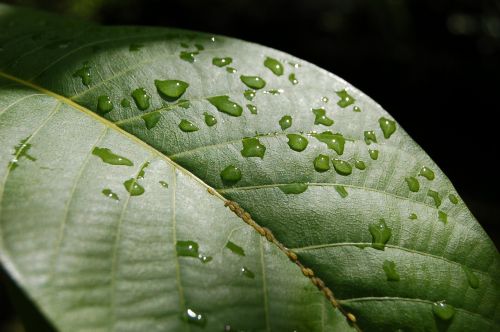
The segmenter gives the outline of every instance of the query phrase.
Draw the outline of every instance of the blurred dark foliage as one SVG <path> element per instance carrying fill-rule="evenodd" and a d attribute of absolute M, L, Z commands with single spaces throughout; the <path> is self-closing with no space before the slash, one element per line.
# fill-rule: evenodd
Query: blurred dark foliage
<path fill-rule="evenodd" d="M 499 193 L 500 184 L 495 157 L 500 151 L 497 142 L 500 138 L 499 125 L 496 116 L 500 111 L 500 0 L 494 0 L 275 0 L 262 1 L 252 0 L 199 0 L 179 1 L 157 0 L 11 0 L 4 2 L 31 6 L 108 24 L 169 26 L 222 34 L 259 43 L 279 49 L 316 64 L 342 77 L 362 90 L 387 109 L 448 175 L 467 204 L 498 246 L 500 238 L 500 208 Z M 0 315 L 9 315 L 9 310 L 2 310 Z M 0 303 L 5 298 L 0 288 Z"/>

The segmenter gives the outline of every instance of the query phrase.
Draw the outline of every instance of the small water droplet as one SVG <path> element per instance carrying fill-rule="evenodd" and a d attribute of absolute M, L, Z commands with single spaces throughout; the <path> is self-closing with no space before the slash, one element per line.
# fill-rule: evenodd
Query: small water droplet
<path fill-rule="evenodd" d="M 440 210 L 438 212 L 438 219 L 445 224 L 447 223 L 447 219 L 448 217 L 446 213 Z"/>
<path fill-rule="evenodd" d="M 423 166 L 420 170 L 419 174 L 418 175 L 426 178 L 431 181 L 434 180 L 435 176 L 434 172 L 429 168 L 425 166 Z"/>
<path fill-rule="evenodd" d="M 451 203 L 454 204 L 458 204 L 458 198 L 457 196 L 453 194 L 449 194 L 448 197 Z"/>
<path fill-rule="evenodd" d="M 418 180 L 414 177 L 406 177 L 405 180 L 407 183 L 409 190 L 413 192 L 418 192 L 420 188 L 420 186 Z"/>
<path fill-rule="evenodd" d="M 338 174 L 345 176 L 350 175 L 352 172 L 352 166 L 347 162 L 343 160 L 337 159 L 333 159 L 332 162 L 335 169 Z"/>
<path fill-rule="evenodd" d="M 135 102 L 137 107 L 141 110 L 145 110 L 149 108 L 150 104 L 150 100 L 151 96 L 148 93 L 144 88 L 136 88 L 131 94 Z"/>
<path fill-rule="evenodd" d="M 133 166 L 133 162 L 126 158 L 113 153 L 110 149 L 106 148 L 95 147 L 92 152 L 92 154 L 98 157 L 104 162 L 112 165 L 116 165 Z"/>
<path fill-rule="evenodd" d="M 327 103 L 328 103 L 329 99 L 329 98 L 325 96 L 324 95 L 321 99 L 322 102 Z"/>
<path fill-rule="evenodd" d="M 279 124 L 282 130 L 284 130 L 291 127 L 292 125 L 292 117 L 288 115 L 285 115 L 279 120 Z"/>
<path fill-rule="evenodd" d="M 291 73 L 288 77 L 289 81 L 294 85 L 298 84 L 299 82 L 296 77 L 296 74 L 295 73 Z"/>
<path fill-rule="evenodd" d="M 232 252 L 240 256 L 245 256 L 245 254 L 244 249 L 233 242 L 232 241 L 228 241 L 226 244 L 226 248 L 227 248 Z"/>
<path fill-rule="evenodd" d="M 479 286 L 479 280 L 477 276 L 473 273 L 471 269 L 464 265 L 461 266 L 466 276 L 467 280 L 470 287 L 474 289 L 477 289 Z"/>
<path fill-rule="evenodd" d="M 236 183 L 241 180 L 242 175 L 241 170 L 237 167 L 233 165 L 229 165 L 221 171 L 220 176 L 224 184 L 229 185 L 233 185 Z"/>
<path fill-rule="evenodd" d="M 184 48 L 189 48 L 189 44 L 185 43 L 186 42 L 182 42 L 181 41 L 180 46 Z"/>
<path fill-rule="evenodd" d="M 150 161 L 146 162 L 142 165 L 138 174 L 137 179 L 143 179 L 145 175 L 145 170 L 148 166 L 149 168 L 150 162 L 148 162 Z"/>
<path fill-rule="evenodd" d="M 434 202 L 436 207 L 440 207 L 440 206 L 442 202 L 441 198 L 438 192 L 431 189 L 429 189 L 427 195 L 428 196 L 432 198 L 433 198 Z"/>
<path fill-rule="evenodd" d="M 300 152 L 306 149 L 308 144 L 308 140 L 303 136 L 298 134 L 288 134 L 287 136 L 288 140 L 288 144 L 291 149 L 295 151 Z"/>
<path fill-rule="evenodd" d="M 118 195 L 111 190 L 106 188 L 107 189 L 103 189 L 102 192 L 105 196 L 111 199 L 115 200 L 119 200 L 119 199 Z"/>
<path fill-rule="evenodd" d="M 230 73 L 231 74 L 235 73 L 237 72 L 236 68 L 232 67 L 226 67 L 226 72 Z"/>
<path fill-rule="evenodd" d="M 188 83 L 180 80 L 155 80 L 154 83 L 159 93 L 162 97 L 168 101 L 174 101 L 180 98 L 185 92 L 189 86 Z"/>
<path fill-rule="evenodd" d="M 388 119 L 384 117 L 381 117 L 379 120 L 379 124 L 384 136 L 384 138 L 388 139 L 396 130 L 396 125 L 395 121 Z"/>
<path fill-rule="evenodd" d="M 365 170 L 366 168 L 366 163 L 365 165 L 364 161 L 360 160 L 356 160 L 354 165 L 355 165 L 356 168 L 360 170 Z"/>
<path fill-rule="evenodd" d="M 236 103 L 230 100 L 231 99 L 227 96 L 217 96 L 208 98 L 207 99 L 212 105 L 216 107 L 218 111 L 225 113 L 232 116 L 241 116 L 241 115 L 243 111 L 242 107 Z"/>
<path fill-rule="evenodd" d="M 176 246 L 177 257 L 178 256 L 191 257 L 198 258 L 202 263 L 206 263 L 211 261 L 213 257 L 203 255 L 199 253 L 199 244 L 193 241 L 177 241 Z"/>
<path fill-rule="evenodd" d="M 345 142 L 345 138 L 340 133 L 336 133 L 334 134 L 330 131 L 326 131 L 319 134 L 312 134 L 313 138 L 314 137 L 321 142 L 325 143 L 328 147 L 330 149 L 334 150 L 338 155 L 342 155 L 344 151 Z"/>
<path fill-rule="evenodd" d="M 379 250 L 385 250 L 385 245 L 389 240 L 392 234 L 391 228 L 387 226 L 384 219 L 380 219 L 377 223 L 369 224 L 369 230 L 372 236 L 372 248 Z"/>
<path fill-rule="evenodd" d="M 15 157 L 9 162 L 10 169 L 13 170 L 17 168 L 18 166 L 19 160 L 23 157 L 31 161 L 36 161 L 37 159 L 29 154 L 29 151 L 32 146 L 30 143 L 27 143 L 31 136 L 26 137 L 26 138 L 21 140 L 19 144 L 14 147 L 14 152 L 11 154 Z"/>
<path fill-rule="evenodd" d="M 131 43 L 129 47 L 129 51 L 134 52 L 138 51 L 144 47 L 144 45 L 143 44 L 135 43 Z"/>
<path fill-rule="evenodd" d="M 199 50 L 199 51 L 203 51 L 205 49 L 203 45 L 201 44 L 195 44 L 195 46 L 194 44 L 195 48 Z"/>
<path fill-rule="evenodd" d="M 120 103 L 122 107 L 126 108 L 130 107 L 130 101 L 128 99 L 124 98 L 123 98 Z"/>
<path fill-rule="evenodd" d="M 243 149 L 241 151 L 242 156 L 247 157 L 259 157 L 263 159 L 266 149 L 266 147 L 262 144 L 260 142 L 258 138 L 244 138 L 242 141 L 243 145 Z"/>
<path fill-rule="evenodd" d="M 109 96 L 105 95 L 102 95 L 98 97 L 97 107 L 98 111 L 102 114 L 104 114 L 108 113 L 113 110 L 113 104 Z"/>
<path fill-rule="evenodd" d="M 264 62 L 264 66 L 268 68 L 270 70 L 276 75 L 279 76 L 283 75 L 284 70 L 283 66 L 279 61 L 275 59 L 267 56 Z"/>
<path fill-rule="evenodd" d="M 277 95 L 278 95 L 285 91 L 281 89 L 272 89 L 264 91 L 264 94 Z"/>
<path fill-rule="evenodd" d="M 330 160 L 329 156 L 321 154 L 314 159 L 314 167 L 316 171 L 320 172 L 324 172 L 329 170 L 330 168 Z"/>
<path fill-rule="evenodd" d="M 190 324 L 191 324 L 203 327 L 206 325 L 207 321 L 206 316 L 203 314 L 195 312 L 193 309 L 188 308 L 184 313 L 181 319 Z"/>
<path fill-rule="evenodd" d="M 455 311 L 454 307 L 450 305 L 445 303 L 445 301 L 440 301 L 433 303 L 432 309 L 434 314 L 439 318 L 443 320 L 448 320 L 452 319 L 455 313 Z"/>
<path fill-rule="evenodd" d="M 257 108 L 256 106 L 251 104 L 247 104 L 246 106 L 247 108 L 250 112 L 252 114 L 256 115 L 258 113 Z"/>
<path fill-rule="evenodd" d="M 336 91 L 337 96 L 341 99 L 336 103 L 341 107 L 344 108 L 348 106 L 353 104 L 355 102 L 355 98 L 348 94 L 348 92 L 344 89 L 345 90 Z"/>
<path fill-rule="evenodd" d="M 346 198 L 348 196 L 348 192 L 346 190 L 344 186 L 340 185 L 335 185 L 334 187 L 337 192 L 341 197 L 342 198 Z"/>
<path fill-rule="evenodd" d="M 232 58 L 230 57 L 225 57 L 221 58 L 215 57 L 212 60 L 212 64 L 219 67 L 223 67 L 228 65 L 232 63 Z"/>
<path fill-rule="evenodd" d="M 245 90 L 244 92 L 244 96 L 247 100 L 252 101 L 254 99 L 255 95 L 255 91 L 253 90 Z"/>
<path fill-rule="evenodd" d="M 155 111 L 156 112 L 151 112 L 144 115 L 141 118 L 144 120 L 146 128 L 149 130 L 155 127 L 161 118 L 161 114 L 159 112 Z"/>
<path fill-rule="evenodd" d="M 243 83 L 250 88 L 254 89 L 256 90 L 261 89 L 266 86 L 266 81 L 261 78 L 257 76 L 247 76 L 241 75 L 240 78 Z"/>
<path fill-rule="evenodd" d="M 376 135 L 374 131 L 364 131 L 364 139 L 366 144 L 369 145 L 372 143 L 377 143 L 377 140 Z"/>
<path fill-rule="evenodd" d="M 165 181 L 159 181 L 159 183 L 162 187 L 167 188 L 168 188 L 168 183 Z"/>
<path fill-rule="evenodd" d="M 86 62 L 81 68 L 75 71 L 72 75 L 74 77 L 80 77 L 81 79 L 82 84 L 83 84 L 88 87 L 91 82 L 91 69 L 90 67 Z"/>
<path fill-rule="evenodd" d="M 304 183 L 290 183 L 292 184 L 288 184 L 280 185 L 279 188 L 282 192 L 288 195 L 289 194 L 300 194 L 304 192 L 308 189 L 308 184 Z"/>
<path fill-rule="evenodd" d="M 371 159 L 373 160 L 377 160 L 379 156 L 379 152 L 380 151 L 376 150 L 369 149 L 369 154 Z"/>
<path fill-rule="evenodd" d="M 362 111 L 360 107 L 356 106 L 353 107 L 353 112 L 361 112 Z"/>
<path fill-rule="evenodd" d="M 188 109 L 192 106 L 191 105 L 190 101 L 185 99 L 180 99 L 182 100 L 178 100 L 178 101 L 175 105 L 184 109 Z"/>
<path fill-rule="evenodd" d="M 415 220 L 419 217 L 414 213 L 411 213 L 408 218 L 411 220 Z"/>
<path fill-rule="evenodd" d="M 400 279 L 400 277 L 396 269 L 396 265 L 393 261 L 385 260 L 384 259 L 383 265 L 383 269 L 386 275 L 387 279 L 387 281 L 399 281 Z"/>
<path fill-rule="evenodd" d="M 314 124 L 316 125 L 321 124 L 326 126 L 330 126 L 333 125 L 334 121 L 330 118 L 326 116 L 326 110 L 322 108 L 318 108 L 320 109 L 313 109 L 312 112 L 313 112 L 315 116 L 315 120 Z"/>
<path fill-rule="evenodd" d="M 199 130 L 199 128 L 194 124 L 190 121 L 185 119 L 182 119 L 178 126 L 183 132 L 194 132 Z"/>
<path fill-rule="evenodd" d="M 179 56 L 180 58 L 181 59 L 190 63 L 193 63 L 195 60 L 195 56 L 199 54 L 199 52 L 197 51 L 181 51 Z"/>
<path fill-rule="evenodd" d="M 125 189 L 129 192 L 131 196 L 137 196 L 142 195 L 145 191 L 143 187 L 137 183 L 136 179 L 132 178 L 124 182 Z"/>
<path fill-rule="evenodd" d="M 204 117 L 206 125 L 210 127 L 215 126 L 213 125 L 217 124 L 217 119 L 212 115 L 207 112 L 204 112 Z"/>
<path fill-rule="evenodd" d="M 243 266 L 240 270 L 242 274 L 243 275 L 248 278 L 253 279 L 255 278 L 255 274 L 249 269 L 248 268 Z"/>

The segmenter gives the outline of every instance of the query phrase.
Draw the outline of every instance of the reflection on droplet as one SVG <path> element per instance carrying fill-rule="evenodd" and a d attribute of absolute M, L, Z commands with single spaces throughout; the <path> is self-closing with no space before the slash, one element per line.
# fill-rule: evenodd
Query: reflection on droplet
<path fill-rule="evenodd" d="M 107 197 L 114 200 L 119 200 L 119 198 L 117 194 L 115 193 L 110 189 L 107 188 L 102 190 L 102 193 Z"/>
<path fill-rule="evenodd" d="M 355 101 L 354 97 L 353 97 L 344 89 L 345 90 L 336 91 L 337 96 L 341 98 L 340 99 L 337 103 L 340 107 L 344 108 L 348 106 L 353 104 Z"/>
<path fill-rule="evenodd" d="M 372 248 L 379 250 L 385 250 L 385 245 L 389 240 L 392 234 L 391 228 L 387 226 L 384 219 L 380 219 L 377 223 L 369 224 L 369 230 L 372 236 Z"/>
<path fill-rule="evenodd" d="M 280 76 L 283 74 L 284 70 L 283 66 L 279 61 L 275 59 L 267 56 L 264 62 L 264 66 L 266 67 L 274 73 L 275 75 Z"/>
<path fill-rule="evenodd" d="M 423 166 L 420 170 L 419 175 L 424 177 L 431 181 L 434 180 L 435 176 L 434 172 L 429 168 L 425 166 Z"/>
<path fill-rule="evenodd" d="M 156 112 L 151 112 L 143 115 L 141 118 L 144 120 L 146 128 L 149 130 L 155 127 L 161 118 L 161 114 L 159 112 L 155 111 Z"/>
<path fill-rule="evenodd" d="M 212 115 L 207 112 L 204 112 L 204 117 L 206 125 L 210 127 L 215 126 L 213 125 L 217 124 L 217 119 Z"/>
<path fill-rule="evenodd" d="M 334 187 L 336 191 L 341 197 L 342 198 L 346 198 L 348 195 L 348 193 L 344 186 L 340 185 L 335 185 Z"/>
<path fill-rule="evenodd" d="M 300 194 L 304 192 L 308 189 L 308 184 L 304 183 L 292 183 L 290 184 L 280 185 L 279 188 L 282 192 L 288 195 L 289 194 Z"/>
<path fill-rule="evenodd" d="M 227 248 L 232 252 L 237 255 L 241 256 L 245 256 L 245 254 L 244 249 L 233 242 L 228 240 L 228 241 L 226 244 L 226 248 Z"/>
<path fill-rule="evenodd" d="M 221 171 L 220 176 L 224 184 L 228 185 L 232 185 L 236 183 L 241 180 L 242 176 L 241 170 L 237 167 L 233 165 L 229 165 Z"/>
<path fill-rule="evenodd" d="M 474 289 L 477 289 L 479 286 L 479 280 L 477 276 L 473 273 L 471 269 L 464 265 L 461 266 L 466 276 L 467 280 L 470 287 Z"/>
<path fill-rule="evenodd" d="M 400 279 L 400 277 L 396 269 L 396 265 L 393 261 L 385 260 L 384 259 L 383 265 L 383 269 L 386 275 L 388 281 L 399 281 Z"/>
<path fill-rule="evenodd" d="M 288 140 L 288 144 L 291 149 L 295 151 L 300 152 L 306 149 L 308 144 L 308 140 L 303 136 L 298 134 L 288 134 L 287 136 Z"/>
<path fill-rule="evenodd" d="M 217 108 L 217 110 L 226 114 L 233 116 L 241 116 L 241 115 L 243 111 L 242 107 L 236 103 L 230 100 L 229 96 L 216 96 L 214 97 L 207 98 L 207 99 L 211 104 Z"/>
<path fill-rule="evenodd" d="M 240 270 L 242 274 L 243 275 L 248 278 L 253 279 L 255 278 L 255 274 L 249 269 L 248 268 L 243 266 Z"/>
<path fill-rule="evenodd" d="M 260 142 L 258 138 L 245 138 L 242 140 L 243 148 L 241 151 L 242 156 L 247 157 L 258 157 L 262 159 L 263 159 L 266 149 L 266 147 L 262 144 Z"/>
<path fill-rule="evenodd" d="M 326 110 L 322 108 L 318 108 L 320 109 L 313 109 L 312 112 L 314 113 L 315 117 L 314 125 L 322 124 L 321 125 L 329 126 L 333 125 L 334 121 L 326 115 Z"/>
<path fill-rule="evenodd" d="M 194 124 L 190 121 L 185 119 L 182 119 L 178 126 L 183 132 L 194 132 L 199 130 L 199 128 Z"/>
<path fill-rule="evenodd" d="M 279 120 L 279 124 L 282 130 L 284 130 L 291 127 L 292 125 L 292 117 L 288 115 L 285 115 Z"/>
<path fill-rule="evenodd" d="M 314 137 L 321 142 L 325 143 L 328 147 L 330 149 L 334 150 L 338 155 L 342 155 L 344 151 L 345 142 L 345 138 L 341 135 L 343 134 L 337 133 L 333 134 L 333 133 L 329 131 L 326 131 L 319 134 L 312 134 L 313 138 Z"/>
<path fill-rule="evenodd" d="M 126 158 L 113 153 L 110 149 L 106 148 L 95 147 L 92 151 L 92 154 L 99 157 L 103 162 L 113 165 L 118 165 L 133 166 L 133 162 Z"/>
<path fill-rule="evenodd" d="M 261 78 L 257 76 L 249 76 L 241 75 L 240 78 L 243 83 L 250 88 L 255 89 L 261 89 L 266 86 L 266 81 Z"/>
<path fill-rule="evenodd" d="M 191 324 L 203 327 L 206 325 L 207 321 L 206 316 L 202 314 L 196 312 L 192 309 L 188 308 L 184 313 L 182 317 L 183 320 L 188 323 Z"/>
<path fill-rule="evenodd" d="M 361 112 L 362 111 L 360 107 L 356 106 L 353 107 L 353 112 Z"/>
<path fill-rule="evenodd" d="M 137 107 L 141 110 L 145 110 L 149 108 L 150 104 L 150 100 L 151 96 L 148 93 L 144 88 L 138 88 L 133 91 L 131 95 L 133 98 L 135 102 Z"/>
<path fill-rule="evenodd" d="M 232 63 L 232 58 L 230 57 L 225 57 L 221 58 L 215 57 L 212 60 L 212 64 L 219 67 L 223 67 L 228 65 Z"/>
<path fill-rule="evenodd" d="M 346 176 L 351 174 L 352 172 L 352 166 L 347 162 L 343 160 L 337 159 L 333 159 L 332 162 L 336 172 L 341 175 Z"/>
<path fill-rule="evenodd" d="M 420 188 L 420 185 L 418 181 L 415 177 L 406 177 L 405 180 L 407 183 L 409 190 L 413 192 L 418 192 Z"/>
<path fill-rule="evenodd" d="M 126 190 L 130 193 L 131 196 L 137 196 L 142 195 L 145 191 L 143 187 L 137 183 L 136 179 L 132 178 L 124 182 L 124 186 Z"/>
<path fill-rule="evenodd" d="M 388 119 L 384 117 L 381 117 L 379 120 L 379 124 L 384 136 L 384 138 L 388 139 L 396 130 L 396 125 L 395 121 Z"/>
<path fill-rule="evenodd" d="M 330 158 L 326 155 L 320 154 L 315 158 L 313 163 L 314 165 L 315 170 L 319 172 L 324 172 L 329 170 L 330 168 Z"/>
<path fill-rule="evenodd" d="M 377 143 L 377 140 L 376 135 L 374 131 L 364 131 L 364 139 L 366 144 L 369 145 L 372 143 Z"/>
<path fill-rule="evenodd" d="M 189 86 L 189 83 L 179 80 L 155 80 L 154 83 L 160 95 L 165 99 L 169 101 L 174 101 L 180 98 L 185 92 Z"/>
<path fill-rule="evenodd" d="M 238 71 L 233 67 L 226 67 L 226 72 L 230 73 L 231 74 L 235 73 Z"/>
<path fill-rule="evenodd" d="M 448 320 L 452 319 L 455 313 L 455 311 L 454 307 L 450 305 L 445 303 L 445 301 L 440 301 L 433 303 L 432 307 L 434 315 L 435 315 L 442 320 Z"/>

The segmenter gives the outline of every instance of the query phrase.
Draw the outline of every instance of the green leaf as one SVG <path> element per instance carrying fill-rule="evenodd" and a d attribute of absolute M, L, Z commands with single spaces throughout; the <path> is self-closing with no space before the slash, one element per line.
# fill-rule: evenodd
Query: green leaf
<path fill-rule="evenodd" d="M 278 51 L 225 37 L 168 29 L 121 27 L 103 27 L 10 7 L 0 6 L 0 134 L 1 154 L 0 257 L 9 272 L 60 330 L 100 329 L 171 330 L 194 327 L 178 318 L 188 309 L 207 316 L 205 329 L 221 331 L 226 323 L 237 329 L 286 330 L 338 330 L 336 323 L 348 328 L 343 316 L 310 288 L 286 254 L 297 259 L 304 272 L 348 318 L 355 316 L 361 329 L 372 331 L 402 330 L 449 331 L 495 330 L 500 328 L 500 258 L 497 250 L 439 168 L 381 107 L 347 82 L 313 65 Z M 154 81 L 185 82 L 182 99 L 164 98 Z M 133 166 L 108 164 L 91 153 L 94 147 L 105 148 L 133 162 Z M 245 209 L 251 216 L 229 204 L 250 226 L 224 208 L 222 196 L 207 194 L 207 185 Z M 266 86 L 253 92 L 240 77 L 259 77 Z M 238 181 L 226 181 L 220 174 L 230 166 L 238 171 Z M 333 166 L 316 168 L 314 160 L 320 155 L 328 156 Z M 243 249 L 246 256 L 238 255 L 226 247 L 229 240 Z M 399 277 L 388 281 L 386 261 Z M 420 186 L 410 190 L 407 178 L 416 178 Z M 181 130 L 179 123 L 189 123 L 198 130 Z M 279 123 L 285 115 L 290 117 L 290 127 Z M 222 58 L 231 65 L 231 71 L 219 65 Z M 250 99 L 255 112 L 243 109 Z M 211 126 L 205 124 L 205 114 L 212 115 Z M 365 132 L 372 132 L 375 139 L 365 140 Z M 264 235 L 277 246 L 265 241 L 255 230 Z"/>

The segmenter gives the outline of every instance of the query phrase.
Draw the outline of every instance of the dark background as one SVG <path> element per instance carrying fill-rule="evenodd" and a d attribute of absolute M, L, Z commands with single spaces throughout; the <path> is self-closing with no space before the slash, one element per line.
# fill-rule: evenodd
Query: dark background
<path fill-rule="evenodd" d="M 500 109 L 500 0 L 305 0 L 301 1 L 273 0 L 262 1 L 252 0 L 159 0 L 153 1 L 127 0 L 11 0 L 3 2 L 27 5 L 108 24 L 170 26 L 221 34 L 263 44 L 295 55 L 337 74 L 365 92 L 387 109 L 448 175 L 471 210 L 498 246 L 500 239 L 499 165 L 495 160 L 500 150 L 497 143 L 500 138 L 500 124 L 496 119 Z M 19 331 L 10 308 L 5 299 L 5 291 L 0 287 L 0 311 L 0 331 Z M 10 320 L 9 327 L 1 322 Z"/>

